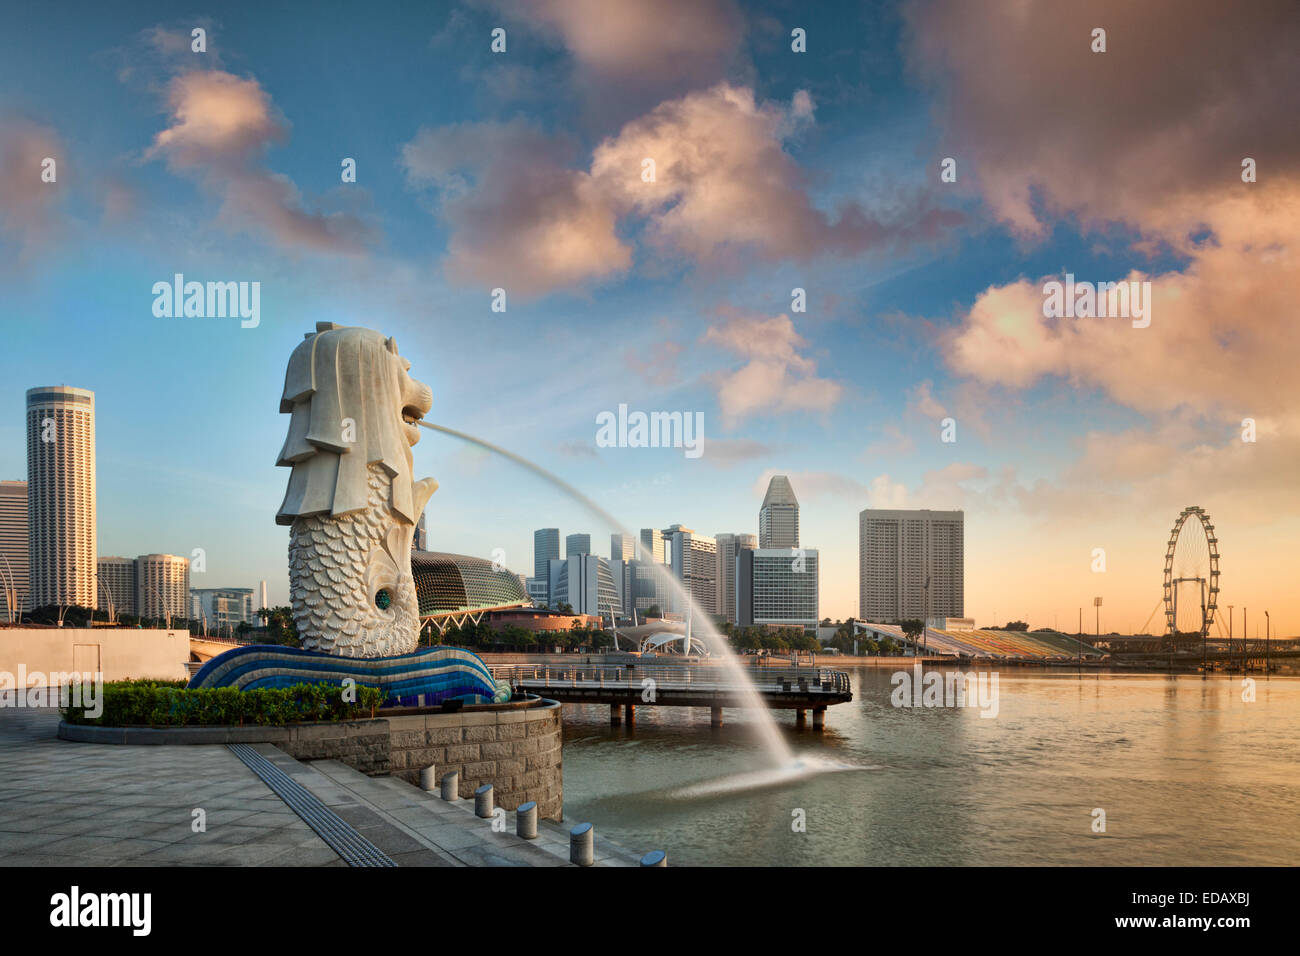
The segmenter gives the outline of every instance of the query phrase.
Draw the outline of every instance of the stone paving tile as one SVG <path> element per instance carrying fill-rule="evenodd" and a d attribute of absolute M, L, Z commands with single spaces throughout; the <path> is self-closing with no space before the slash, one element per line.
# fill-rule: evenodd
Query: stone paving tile
<path fill-rule="evenodd" d="M 342 860 L 292 810 L 224 746 L 129 746 L 74 743 L 57 739 L 58 711 L 8 708 L 0 713 L 0 865 L 325 865 Z M 193 809 L 205 809 L 207 832 L 192 832 Z"/>

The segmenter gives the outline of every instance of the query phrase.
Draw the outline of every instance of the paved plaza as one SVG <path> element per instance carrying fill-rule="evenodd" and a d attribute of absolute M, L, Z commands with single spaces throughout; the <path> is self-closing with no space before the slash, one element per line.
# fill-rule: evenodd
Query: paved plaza
<path fill-rule="evenodd" d="M 0 707 L 0 866 L 346 866 L 344 859 L 225 745 L 134 746 L 69 742 L 57 738 L 57 709 Z M 253 747 L 397 866 L 568 866 L 567 826 L 540 821 L 538 839 L 527 841 L 515 836 L 511 813 L 507 832 L 493 832 L 489 821 L 474 817 L 471 801 L 447 802 L 393 777 L 368 777 L 336 761 L 299 762 L 268 743 Z M 596 865 L 636 865 L 635 855 L 597 838 Z M 206 830 L 194 832 L 195 810 L 204 811 Z"/>

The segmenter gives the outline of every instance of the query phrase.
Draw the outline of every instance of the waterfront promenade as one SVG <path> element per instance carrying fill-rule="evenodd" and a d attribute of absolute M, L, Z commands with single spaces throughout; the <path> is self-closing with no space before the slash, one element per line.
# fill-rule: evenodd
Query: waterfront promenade
<path fill-rule="evenodd" d="M 0 707 L 0 866 L 345 866 L 350 864 L 230 748 L 219 745 L 135 746 L 68 742 L 55 737 L 60 716 L 55 708 Z M 492 832 L 491 821 L 474 816 L 472 800 L 448 802 L 393 777 L 368 777 L 334 760 L 299 762 L 268 743 L 251 747 L 309 795 L 313 819 L 329 833 L 349 832 L 348 846 L 364 848 L 369 865 L 422 866 L 568 866 L 568 826 L 539 820 L 537 840 L 516 837 L 511 813 L 507 832 Z M 602 839 L 597 825 L 596 866 L 634 866 L 639 857 Z M 195 832 L 196 810 L 202 810 L 205 830 Z"/>

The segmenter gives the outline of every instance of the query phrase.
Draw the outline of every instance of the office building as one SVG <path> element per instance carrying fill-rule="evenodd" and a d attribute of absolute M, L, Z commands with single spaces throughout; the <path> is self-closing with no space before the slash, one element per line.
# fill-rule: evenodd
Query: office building
<path fill-rule="evenodd" d="M 866 509 L 860 513 L 859 615 L 862 619 L 882 623 L 926 618 L 926 578 L 930 577 L 929 600 L 929 617 L 964 617 L 964 515 L 963 511 L 887 510 Z"/>
<path fill-rule="evenodd" d="M 541 579 L 547 578 L 548 574 L 549 561 L 560 558 L 559 528 L 544 528 L 534 531 L 534 578 Z"/>
<path fill-rule="evenodd" d="M 631 561 L 637 559 L 636 549 L 637 543 L 635 536 L 628 534 L 616 533 L 611 536 L 611 549 L 610 560 L 616 560 Z"/>
<path fill-rule="evenodd" d="M 741 626 L 797 627 L 812 628 L 817 626 L 819 619 L 819 557 L 817 549 L 803 549 L 794 555 L 789 548 L 759 549 L 739 549 L 736 560 L 737 624 Z"/>
<path fill-rule="evenodd" d="M 28 527 L 28 486 L 26 481 L 0 481 L 0 622 L 18 621 L 21 615 L 30 610 Z"/>
<path fill-rule="evenodd" d="M 759 547 L 763 549 L 786 548 L 799 548 L 799 505 L 787 476 L 778 475 L 771 478 L 759 512 Z"/>
<path fill-rule="evenodd" d="M 32 609 L 49 605 L 96 607 L 96 557 L 95 418 L 94 392 L 85 389 L 62 386 L 47 386 L 29 389 L 26 394 L 28 485 L 28 531 L 30 602 Z"/>
<path fill-rule="evenodd" d="M 138 616 L 137 609 L 137 559 L 113 556 L 104 556 L 97 559 L 98 597 L 97 608 L 107 614 L 110 610 L 114 617 L 119 619 L 123 616 Z"/>
<path fill-rule="evenodd" d="M 537 607 L 549 607 L 549 577 L 537 577 L 526 578 L 525 587 L 530 600 Z"/>
<path fill-rule="evenodd" d="M 730 623 L 737 624 L 736 591 L 736 558 L 739 551 L 745 549 L 752 550 L 758 547 L 758 538 L 751 534 L 726 534 L 716 535 L 717 555 L 717 581 L 718 595 L 716 612 Z"/>
<path fill-rule="evenodd" d="M 244 622 L 254 626 L 261 622 L 255 616 L 253 607 L 254 591 L 250 588 L 205 588 L 191 590 L 191 610 L 189 617 L 195 621 L 205 621 L 209 634 L 237 634 L 239 625 Z"/>
<path fill-rule="evenodd" d="M 716 614 L 718 601 L 717 543 L 714 538 L 699 534 L 680 525 L 674 525 L 664 531 L 665 538 L 669 545 L 672 575 L 682 586 L 692 599 L 698 612 L 705 614 Z M 672 612 L 687 614 L 687 607 L 676 607 L 677 601 L 673 601 Z"/>
<path fill-rule="evenodd" d="M 565 557 L 567 558 L 579 555 L 587 555 L 592 554 L 591 545 L 591 538 L 590 534 L 575 533 L 566 536 L 565 541 Z"/>
<path fill-rule="evenodd" d="M 640 532 L 640 545 L 641 553 L 637 559 L 644 561 L 652 561 L 662 564 L 666 563 L 664 540 L 660 532 L 651 528 L 642 528 Z"/>
<path fill-rule="evenodd" d="M 137 588 L 136 599 L 139 617 L 147 619 L 164 619 L 168 616 L 175 619 L 187 619 L 192 611 L 190 599 L 190 561 L 184 557 L 167 554 L 149 554 L 138 556 L 136 563 Z"/>
<path fill-rule="evenodd" d="M 422 512 L 416 524 L 412 539 L 412 550 L 427 551 L 428 547 L 426 521 L 425 513 Z"/>
<path fill-rule="evenodd" d="M 610 616 L 621 612 L 622 601 L 608 560 L 588 553 L 578 553 L 563 559 L 552 560 L 549 564 L 549 583 L 550 607 L 557 608 L 564 603 L 570 605 L 574 613 Z"/>

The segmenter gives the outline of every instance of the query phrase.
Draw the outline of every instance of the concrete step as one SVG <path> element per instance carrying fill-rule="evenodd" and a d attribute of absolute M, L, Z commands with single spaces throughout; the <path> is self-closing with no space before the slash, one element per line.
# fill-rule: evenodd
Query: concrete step
<path fill-rule="evenodd" d="M 494 833 L 491 820 L 476 817 L 472 800 L 443 801 L 436 793 L 428 793 L 395 777 L 370 777 L 335 760 L 299 762 L 270 743 L 256 748 L 401 866 L 569 866 L 568 827 L 549 821 L 539 821 L 537 840 L 525 840 L 515 835 L 513 813 L 507 811 L 507 831 Z M 596 866 L 632 866 L 638 863 L 636 855 L 598 835 L 595 856 Z"/>

